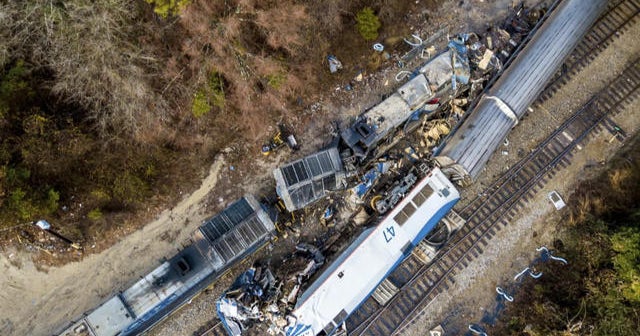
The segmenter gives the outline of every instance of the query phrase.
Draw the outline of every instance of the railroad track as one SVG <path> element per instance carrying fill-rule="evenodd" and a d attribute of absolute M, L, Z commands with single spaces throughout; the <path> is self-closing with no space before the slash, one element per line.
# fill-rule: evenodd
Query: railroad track
<path fill-rule="evenodd" d="M 564 85 L 581 70 L 589 64 L 617 38 L 626 32 L 637 20 L 638 14 L 640 10 L 640 0 L 617 0 L 610 1 L 606 12 L 596 21 L 590 30 L 567 58 L 562 66 L 561 70 L 557 72 L 539 96 L 538 103 L 541 103 L 551 98 L 555 92 Z"/>
<path fill-rule="evenodd" d="M 568 119 L 533 151 L 514 166 L 504 175 L 488 188 L 484 193 L 462 209 L 461 215 L 467 219 L 467 224 L 453 235 L 450 242 L 438 252 L 438 257 L 430 265 L 421 265 L 417 258 L 411 256 L 392 273 L 389 278 L 400 290 L 384 307 L 377 303 L 373 298 L 369 298 L 346 322 L 351 335 L 398 335 L 424 313 L 424 309 L 438 294 L 447 290 L 455 283 L 454 276 L 482 253 L 492 237 L 503 227 L 507 225 L 527 202 L 556 172 L 558 168 L 565 167 L 569 164 L 573 151 L 581 142 L 603 130 L 615 131 L 615 126 L 608 117 L 623 109 L 640 95 L 640 63 L 637 59 L 614 81 Z"/>

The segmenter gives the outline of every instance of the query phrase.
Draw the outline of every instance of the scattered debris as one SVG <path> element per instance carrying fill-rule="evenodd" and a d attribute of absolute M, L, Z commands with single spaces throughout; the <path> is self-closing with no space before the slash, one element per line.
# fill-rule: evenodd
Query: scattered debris
<path fill-rule="evenodd" d="M 265 317 L 265 312 L 269 312 L 273 317 L 273 304 L 279 297 L 281 284 L 274 276 L 268 267 L 255 266 L 250 268 L 239 276 L 231 286 L 216 303 L 218 315 L 230 335 L 238 336 L 254 322 L 263 320 Z"/>
<path fill-rule="evenodd" d="M 404 39 L 403 38 L 404 42 L 413 47 L 418 47 L 422 46 L 423 42 L 423 40 L 418 36 L 414 34 L 412 34 L 413 39 L 414 39 L 417 41 L 415 42 L 410 41 L 405 38 Z"/>
<path fill-rule="evenodd" d="M 506 300 L 510 302 L 513 302 L 514 300 L 514 298 L 506 293 L 501 287 L 496 287 L 496 292 L 500 295 Z"/>
<path fill-rule="evenodd" d="M 371 204 L 374 209 L 380 214 L 384 214 L 390 209 L 394 207 L 404 196 L 407 191 L 415 184 L 417 180 L 417 176 L 413 173 L 409 173 L 399 181 L 395 182 L 391 190 L 386 192 L 382 195 L 378 195 L 372 199 Z"/>
<path fill-rule="evenodd" d="M 525 274 L 527 274 L 531 276 L 532 278 L 537 279 L 541 277 L 543 273 L 542 272 L 536 273 L 530 268 L 528 267 L 527 266 L 524 270 L 519 273 L 514 277 L 514 281 L 518 281 L 519 278 Z"/>
<path fill-rule="evenodd" d="M 262 149 L 262 154 L 266 156 L 270 154 L 279 148 L 286 144 L 290 149 L 294 150 L 298 150 L 299 146 L 293 132 L 291 132 L 289 128 L 282 124 L 278 124 L 278 130 L 271 138 L 268 143 L 263 144 Z"/>
<path fill-rule="evenodd" d="M 566 206 L 566 204 L 562 198 L 560 196 L 556 190 L 549 192 L 548 197 L 551 202 L 552 202 L 556 209 L 556 210 L 560 210 Z"/>
<path fill-rule="evenodd" d="M 333 55 L 326 56 L 329 63 L 329 69 L 331 73 L 334 73 L 341 69 L 343 67 L 341 62 Z"/>
<path fill-rule="evenodd" d="M 488 336 L 488 334 L 479 326 L 474 324 L 470 324 L 468 327 L 468 330 L 472 332 L 473 334 L 483 336 Z"/>
<path fill-rule="evenodd" d="M 443 328 L 440 324 L 429 331 L 429 336 L 443 336 L 445 333 Z"/>
<path fill-rule="evenodd" d="M 466 114 L 473 100 L 478 97 L 493 74 L 501 69 L 507 57 L 511 55 L 528 30 L 527 19 L 520 13 L 503 26 L 493 28 L 484 36 L 472 33 L 454 35 L 449 39 L 446 49 L 438 50 L 416 35 L 403 41 L 412 47 L 413 58 L 426 58 L 425 63 L 414 69 L 403 69 L 396 74 L 395 79 L 404 83 L 382 101 L 359 115 L 355 120 L 339 130 L 336 124 L 336 141 L 316 153 L 286 164 L 274 171 L 282 213 L 305 215 L 307 219 L 322 223 L 327 233 L 312 244 L 296 242 L 295 252 L 284 258 L 281 266 L 272 272 L 257 266 L 252 268 L 220 298 L 218 310 L 224 323 L 234 330 L 236 335 L 256 321 L 262 321 L 269 334 L 279 334 L 296 321 L 288 321 L 288 317 L 302 292 L 310 285 L 327 257 L 338 251 L 351 232 L 392 209 L 405 195 L 416 182 L 420 174 L 419 163 L 429 159 Z M 358 71 L 348 83 L 338 86 L 337 91 L 352 91 L 354 86 L 367 85 L 369 77 Z M 330 72 L 335 73 L 343 67 L 341 63 L 333 54 L 327 57 Z M 298 230 L 294 237 L 300 237 L 302 229 L 297 225 L 284 226 L 279 232 L 285 237 L 288 231 Z M 339 204 L 330 201 L 348 189 L 350 202 Z M 513 278 L 517 280 L 526 275 L 536 278 L 542 276 L 528 267 Z M 514 300 L 504 288 L 496 287 L 500 302 Z M 375 51 L 374 56 L 381 58 L 386 52 L 383 43 L 377 43 L 372 46 Z M 313 211 L 301 209 L 314 202 L 319 204 Z M 402 67 L 410 60 L 402 58 L 398 65 Z M 281 133 L 278 144 L 276 148 L 286 141 Z M 476 334 L 487 335 L 479 328 Z M 262 274 L 272 275 L 264 281 Z M 373 165 L 363 164 L 374 161 Z"/>
<path fill-rule="evenodd" d="M 386 173 L 390 168 L 392 166 L 392 162 L 387 161 L 385 162 L 379 162 L 374 164 L 374 167 L 367 171 L 361 178 L 361 182 L 354 186 L 351 190 L 351 201 L 356 204 L 362 204 L 362 201 L 372 187 L 377 181 L 381 175 Z"/>
<path fill-rule="evenodd" d="M 278 268 L 276 274 L 272 272 L 269 266 L 256 264 L 236 278 L 233 284 L 225 291 L 216 304 L 218 315 L 230 335 L 235 336 L 241 335 L 243 331 L 249 328 L 255 323 L 267 323 L 269 334 L 278 335 L 283 334 L 284 327 L 288 325 L 287 315 L 292 309 L 301 293 L 301 289 L 325 262 L 325 258 L 321 251 L 314 245 L 302 242 L 295 246 L 295 252 L 286 259 L 283 263 L 285 267 Z"/>
<path fill-rule="evenodd" d="M 49 223 L 45 220 L 40 220 L 33 224 L 34 225 L 44 231 L 61 240 L 73 248 L 73 249 L 78 250 L 82 249 L 81 245 L 62 235 L 56 231 L 52 229 L 52 227 L 50 223 Z M 42 251 L 49 252 L 45 250 L 44 250 Z"/>
<path fill-rule="evenodd" d="M 566 259 L 559 257 L 554 256 L 550 250 L 545 246 L 540 247 L 535 250 L 542 253 L 542 261 L 546 261 L 546 260 L 550 259 L 562 262 L 566 265 L 568 262 Z"/>

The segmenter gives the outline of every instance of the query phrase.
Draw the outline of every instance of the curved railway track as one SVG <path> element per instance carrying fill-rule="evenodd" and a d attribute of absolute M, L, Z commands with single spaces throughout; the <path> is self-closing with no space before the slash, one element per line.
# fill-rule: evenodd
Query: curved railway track
<path fill-rule="evenodd" d="M 467 224 L 453 235 L 450 242 L 438 253 L 438 257 L 430 265 L 423 265 L 412 255 L 389 276 L 389 280 L 399 288 L 399 292 L 384 306 L 379 305 L 373 298 L 369 298 L 346 322 L 351 335 L 398 335 L 424 312 L 424 308 L 441 292 L 445 291 L 455 283 L 454 275 L 482 253 L 492 237 L 503 227 L 509 223 L 534 193 L 538 191 L 555 172 L 558 167 L 565 167 L 569 164 L 574 148 L 587 138 L 605 129 L 615 132 L 614 125 L 608 117 L 620 111 L 640 95 L 640 63 L 637 59 L 614 81 L 568 119 L 533 151 L 519 162 L 487 189 L 484 193 L 462 209 L 461 216 L 467 219 Z"/>

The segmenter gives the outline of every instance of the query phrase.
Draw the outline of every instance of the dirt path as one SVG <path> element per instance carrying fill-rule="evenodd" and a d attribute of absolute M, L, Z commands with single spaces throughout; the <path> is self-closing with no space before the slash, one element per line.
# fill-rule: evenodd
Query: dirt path
<path fill-rule="evenodd" d="M 116 292 L 127 287 L 125 282 L 143 275 L 158 266 L 158 259 L 172 256 L 181 242 L 186 241 L 191 233 L 209 214 L 203 213 L 207 195 L 216 186 L 221 170 L 225 165 L 225 160 L 218 156 L 199 189 L 188 196 L 172 209 L 163 211 L 155 220 L 101 253 L 88 256 L 80 262 L 74 262 L 58 268 L 52 268 L 47 272 L 38 271 L 28 256 L 12 251 L 0 254 L 1 273 L 0 278 L 0 335 L 47 335 L 59 330 L 73 319 L 78 318 L 82 313 L 95 307 Z M 168 235 L 176 239 L 160 239 Z"/>

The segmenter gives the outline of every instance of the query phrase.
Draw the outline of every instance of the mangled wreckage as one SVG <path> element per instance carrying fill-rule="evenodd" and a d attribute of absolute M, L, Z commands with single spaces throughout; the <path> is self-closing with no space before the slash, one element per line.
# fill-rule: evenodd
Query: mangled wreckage
<path fill-rule="evenodd" d="M 278 192 L 290 212 L 307 207 L 334 191 L 348 193 L 350 203 L 373 210 L 377 219 L 349 240 L 348 244 L 328 256 L 333 261 L 325 263 L 325 257 L 316 247 L 306 244 L 298 245 L 298 251 L 304 251 L 305 259 L 287 259 L 277 270 L 287 269 L 289 273 L 280 276 L 260 267 L 251 268 L 220 298 L 217 312 L 230 334 L 236 336 L 259 321 L 269 334 L 286 335 L 315 335 L 319 333 L 334 335 L 342 331 L 347 318 L 378 285 L 387 273 L 429 234 L 459 198 L 458 191 L 438 168 L 423 168 L 419 163 L 431 158 L 445 139 L 464 119 L 472 101 L 479 96 L 489 78 L 499 71 L 532 26 L 519 12 L 505 27 L 493 29 L 483 38 L 475 34 L 460 34 L 449 40 L 446 49 L 410 73 L 407 81 L 388 97 L 363 113 L 348 127 L 341 130 L 339 144 L 274 170 Z M 411 145 L 397 146 L 395 139 L 411 135 Z M 399 244 L 392 254 L 388 244 Z M 411 163 L 407 169 L 402 167 L 402 161 Z M 408 238 L 401 244 L 397 237 Z M 322 252 L 332 251 L 324 247 Z"/>
<path fill-rule="evenodd" d="M 266 324 L 268 333 L 274 335 L 282 332 L 283 328 L 290 323 L 287 319 L 287 314 L 293 307 L 302 288 L 325 262 L 325 258 L 318 248 L 310 244 L 304 243 L 298 243 L 294 254 L 288 257 L 278 269 L 280 273 L 274 274 L 268 264 L 262 265 L 258 263 L 240 275 L 216 303 L 218 315 L 229 335 L 236 336 L 240 335 L 244 330 L 258 322 Z"/>
<path fill-rule="evenodd" d="M 413 117 L 417 117 L 421 114 L 433 112 L 462 85 L 468 85 L 470 77 L 470 69 L 465 42 L 468 36 L 462 35 L 450 41 L 448 50 L 435 57 L 411 74 L 412 78 L 398 89 L 392 95 L 359 116 L 353 124 L 341 132 L 341 138 L 355 156 L 362 162 L 371 155 L 373 150 L 378 150 L 380 142 L 393 135 L 393 131 Z"/>

